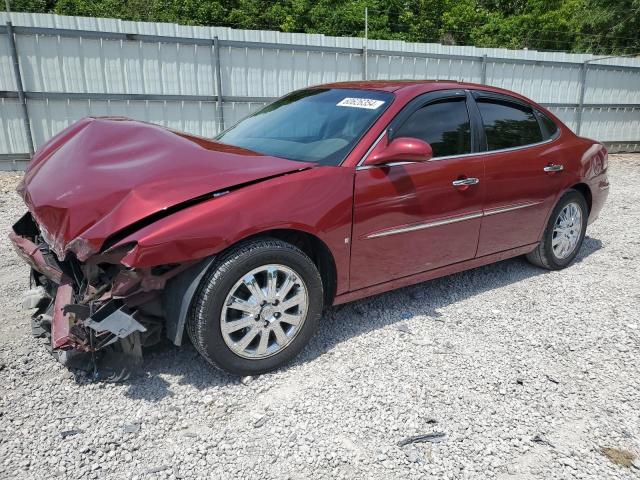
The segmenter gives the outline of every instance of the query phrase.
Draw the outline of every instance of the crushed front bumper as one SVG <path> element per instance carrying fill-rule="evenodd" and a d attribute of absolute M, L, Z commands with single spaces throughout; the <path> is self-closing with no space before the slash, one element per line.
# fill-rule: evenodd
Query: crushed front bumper
<path fill-rule="evenodd" d="M 123 353 L 136 354 L 141 358 L 141 341 L 149 338 L 149 325 L 155 331 L 154 338 L 159 339 L 160 319 L 147 314 L 143 308 L 131 308 L 128 303 L 140 306 L 155 299 L 152 286 L 162 286 L 162 282 L 157 282 L 157 276 L 145 275 L 120 267 L 113 266 L 109 276 L 101 272 L 94 274 L 95 278 L 106 282 L 93 284 L 85 277 L 84 272 L 100 270 L 98 266 L 86 266 L 78 263 L 74 266 L 65 261 L 59 261 L 37 234 L 37 226 L 28 213 L 15 226 L 9 237 L 17 253 L 32 268 L 31 283 L 36 286 L 26 304 L 27 308 L 36 308 L 32 318 L 32 329 L 35 335 L 49 337 L 52 350 L 63 364 L 82 353 L 92 353 L 119 344 L 123 339 L 126 348 L 120 348 Z M 141 293 L 143 283 L 146 291 Z"/>
<path fill-rule="evenodd" d="M 73 302 L 73 287 L 70 279 L 51 260 L 47 260 L 41 248 L 28 238 L 21 236 L 11 231 L 9 237 L 16 251 L 34 271 L 43 275 L 57 286 L 53 300 L 53 305 L 50 326 L 51 345 L 54 349 L 74 347 L 85 350 L 87 345 L 71 336 L 70 332 L 71 326 L 75 324 L 74 319 L 70 313 L 65 312 L 65 307 Z M 36 322 L 40 319 L 33 318 Z"/>
<path fill-rule="evenodd" d="M 137 363 L 142 359 L 142 348 L 156 344 L 165 336 L 176 345 L 180 345 L 190 303 L 201 277 L 213 261 L 213 257 L 179 264 L 163 265 L 144 268 L 132 268 L 120 262 L 132 248 L 131 244 L 96 254 L 81 262 L 72 252 L 61 259 L 52 251 L 31 214 L 27 212 L 13 227 L 9 237 L 17 253 L 31 268 L 31 288 L 25 300 L 26 308 L 35 309 L 32 318 L 32 330 L 35 336 L 49 338 L 51 350 L 60 361 L 70 366 L 78 366 L 75 359 L 89 357 L 94 370 L 103 357 L 110 357 L 126 367 L 132 362 Z"/>

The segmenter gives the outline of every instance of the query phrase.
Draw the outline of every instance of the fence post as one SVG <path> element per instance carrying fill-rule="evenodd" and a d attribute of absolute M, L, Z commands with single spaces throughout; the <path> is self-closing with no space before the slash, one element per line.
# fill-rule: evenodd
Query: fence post
<path fill-rule="evenodd" d="M 224 118 L 222 94 L 221 65 L 219 41 L 218 37 L 214 36 L 213 42 L 215 67 L 215 76 L 217 95 L 216 105 L 217 121 L 219 128 L 219 133 L 225 129 Z"/>
<path fill-rule="evenodd" d="M 579 99 L 577 108 L 576 117 L 576 134 L 579 135 L 581 130 L 583 112 L 584 108 L 584 104 L 585 94 L 587 86 L 587 81 L 588 61 L 584 61 L 581 66 L 580 85 Z"/>
<path fill-rule="evenodd" d="M 366 46 L 363 46 L 362 52 L 363 58 L 363 80 L 367 80 L 368 78 L 368 57 L 367 50 Z"/>
<path fill-rule="evenodd" d="M 13 27 L 11 21 L 6 22 L 7 31 L 12 59 L 14 74 L 18 95 L 19 102 L 21 106 L 25 134 L 27 141 L 30 156 L 32 156 L 34 152 L 34 146 L 26 98 L 24 92 L 22 80 L 14 35 Z"/>
<path fill-rule="evenodd" d="M 363 80 L 368 80 L 368 54 L 367 50 L 368 46 L 368 7 L 365 7 L 365 34 L 364 38 L 362 51 L 363 59 Z"/>
<path fill-rule="evenodd" d="M 481 72 L 481 82 L 482 84 L 486 84 L 486 80 L 487 74 L 486 76 L 487 60 L 487 54 L 482 55 Z"/>

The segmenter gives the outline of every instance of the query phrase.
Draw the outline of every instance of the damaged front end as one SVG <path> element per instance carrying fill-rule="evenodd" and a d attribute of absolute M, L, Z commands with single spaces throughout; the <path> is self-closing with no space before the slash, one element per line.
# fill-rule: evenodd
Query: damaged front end
<path fill-rule="evenodd" d="M 134 245 L 126 245 L 117 249 L 95 255 L 81 263 L 73 253 L 67 253 L 63 260 L 59 259 L 44 239 L 31 214 L 27 212 L 14 226 L 10 238 L 17 252 L 31 267 L 31 289 L 24 300 L 25 307 L 35 309 L 32 318 L 32 330 L 35 336 L 48 338 L 53 354 L 66 366 L 90 371 L 104 380 L 121 380 L 142 358 L 142 348 L 158 344 L 164 337 L 165 322 L 163 304 L 163 292 L 168 280 L 189 268 L 193 263 L 138 269 L 132 269 L 119 262 Z"/>

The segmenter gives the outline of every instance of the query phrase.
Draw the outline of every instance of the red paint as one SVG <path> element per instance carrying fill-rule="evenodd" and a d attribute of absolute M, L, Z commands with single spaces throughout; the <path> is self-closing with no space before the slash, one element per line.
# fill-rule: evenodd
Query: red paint
<path fill-rule="evenodd" d="M 72 301 L 73 289 L 71 281 L 68 277 L 63 276 L 61 283 L 58 287 L 54 303 L 53 318 L 51 328 L 51 340 L 53 348 L 59 348 L 68 345 L 71 341 L 70 331 L 71 321 L 68 314 L 64 313 L 63 308 Z"/>
<path fill-rule="evenodd" d="M 21 189 L 24 199 L 58 256 L 71 249 L 82 261 L 99 251 L 110 237 L 119 234 L 117 246 L 131 245 L 121 262 L 135 268 L 192 261 L 218 253 L 244 238 L 278 229 L 296 230 L 315 236 L 327 246 L 334 259 L 338 282 L 336 304 L 530 251 L 538 241 L 554 204 L 565 190 L 581 182 L 588 186 L 592 197 L 591 222 L 596 218 L 606 197 L 606 150 L 600 143 L 576 136 L 549 112 L 519 95 L 496 88 L 453 82 L 386 81 L 333 84 L 328 86 L 392 91 L 395 99 L 339 167 L 323 167 L 262 155 L 204 139 L 125 119 L 84 119 L 49 141 L 33 158 Z M 560 137 L 545 144 L 501 153 L 477 153 L 464 157 L 392 166 L 373 166 L 367 170 L 355 168 L 392 120 L 415 96 L 435 90 L 478 89 L 512 95 L 547 113 L 560 126 Z M 388 236 L 375 236 L 381 232 L 428 223 L 437 226 Z M 480 184 L 454 188 L 451 181 L 471 177 L 480 178 Z M 544 165 L 561 162 L 565 170 L 554 175 L 543 172 Z M 386 137 L 374 148 L 367 164 L 388 148 Z M 498 209 L 524 204 L 536 204 L 527 208 L 486 216 Z M 228 194 L 210 199 L 202 196 L 229 189 Z M 474 215 L 465 221 L 437 225 L 443 221 Z M 175 207 L 199 197 L 199 202 L 182 208 Z M 163 216 L 164 209 L 176 210 Z"/>
<path fill-rule="evenodd" d="M 175 205 L 202 195 L 268 176 L 308 167 L 309 164 L 259 155 L 242 149 L 168 130 L 154 125 L 128 120 L 86 118 L 55 138 L 56 148 L 46 146 L 35 155 L 26 172 L 21 190 L 24 199 L 37 222 L 46 234 L 49 243 L 60 259 L 75 239 L 82 238 L 82 243 L 76 241 L 76 254 L 83 260 L 98 251 L 107 237 L 141 219 Z"/>
<path fill-rule="evenodd" d="M 481 221 L 480 217 L 455 223 L 386 236 L 367 238 L 370 234 L 378 234 L 392 228 L 414 226 L 467 215 L 481 214 L 484 188 L 483 177 L 483 162 L 481 157 L 465 157 L 458 159 L 444 160 L 362 170 L 357 171 L 354 194 L 354 215 L 351 278 L 351 289 L 358 289 L 457 262 L 467 260 L 475 256 Z M 452 186 L 452 181 L 465 176 L 480 178 L 480 183 L 461 191 Z"/>
<path fill-rule="evenodd" d="M 482 256 L 528 244 L 538 241 L 546 223 L 547 214 L 555 203 L 555 198 L 562 185 L 563 175 L 556 175 L 544 172 L 544 167 L 556 160 L 566 166 L 568 160 L 558 160 L 564 157 L 566 148 L 559 138 L 556 142 L 502 153 L 488 153 L 484 155 L 486 193 L 484 201 L 484 210 L 488 212 L 510 206 L 519 207 L 526 205 L 533 205 L 483 217 L 477 255 Z"/>
<path fill-rule="evenodd" d="M 61 270 L 54 266 L 47 263 L 42 252 L 40 251 L 39 247 L 27 238 L 19 236 L 14 232 L 10 232 L 9 237 L 16 251 L 27 263 L 30 266 L 35 270 L 43 274 L 58 284 L 62 283 L 63 274 Z"/>
<path fill-rule="evenodd" d="M 121 262 L 138 268 L 202 258 L 214 254 L 245 238 L 272 230 L 285 229 L 300 231 L 316 236 L 328 247 L 332 254 L 338 270 L 338 292 L 348 290 L 348 271 L 350 245 L 344 241 L 350 237 L 353 178 L 353 170 L 340 167 L 324 167 L 310 169 L 275 178 L 236 190 L 228 194 L 199 204 L 160 220 L 136 232 L 121 241 L 120 246 L 133 241 L 138 243 Z"/>
<path fill-rule="evenodd" d="M 396 138 L 383 149 L 375 149 L 367 160 L 367 165 L 380 165 L 389 163 L 402 161 L 407 162 L 425 162 L 429 160 L 433 157 L 433 151 L 431 146 L 427 143 L 421 140 L 413 138 Z"/>
<path fill-rule="evenodd" d="M 480 257 L 419 273 L 358 290 L 339 295 L 334 300 L 334 305 L 343 304 L 396 289 L 408 286 L 471 269 L 497 262 L 531 252 L 537 245 L 537 243 L 532 245 L 527 245 L 506 251 L 497 253 L 483 257 Z"/>

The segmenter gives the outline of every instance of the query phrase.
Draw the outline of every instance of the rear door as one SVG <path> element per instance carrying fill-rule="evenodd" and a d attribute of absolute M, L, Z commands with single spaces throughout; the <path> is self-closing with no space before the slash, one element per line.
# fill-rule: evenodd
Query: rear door
<path fill-rule="evenodd" d="M 378 143 L 382 145 L 393 138 L 406 137 L 419 138 L 430 143 L 435 155 L 431 161 L 420 163 L 401 162 L 384 166 L 359 166 L 356 172 L 354 198 L 354 216 L 350 280 L 350 287 L 354 290 L 473 258 L 476 252 L 482 212 L 483 190 L 483 155 L 476 153 L 479 146 L 468 110 L 466 92 L 458 90 L 425 95 L 411 102 L 394 120 Z M 475 185 L 457 185 L 458 180 L 475 179 Z"/>
<path fill-rule="evenodd" d="M 483 125 L 483 146 L 486 150 L 485 158 L 485 178 L 486 190 L 477 256 L 482 256 L 534 243 L 538 241 L 558 190 L 562 185 L 562 171 L 553 171 L 562 166 L 558 143 L 554 141 L 558 134 L 557 127 L 547 118 L 528 104 L 511 96 L 475 91 L 475 107 L 471 107 L 479 116 Z"/>

